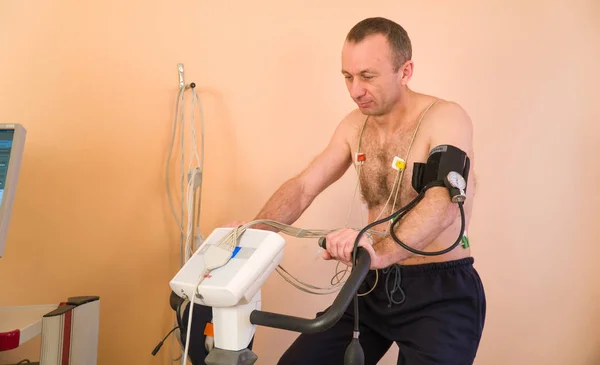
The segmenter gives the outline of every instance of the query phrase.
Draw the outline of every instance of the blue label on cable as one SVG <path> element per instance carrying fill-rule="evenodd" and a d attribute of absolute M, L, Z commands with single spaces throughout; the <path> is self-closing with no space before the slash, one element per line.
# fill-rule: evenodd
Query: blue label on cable
<path fill-rule="evenodd" d="M 232 258 L 234 258 L 237 254 L 240 251 L 241 247 L 237 246 L 232 253 L 231 259 Z"/>

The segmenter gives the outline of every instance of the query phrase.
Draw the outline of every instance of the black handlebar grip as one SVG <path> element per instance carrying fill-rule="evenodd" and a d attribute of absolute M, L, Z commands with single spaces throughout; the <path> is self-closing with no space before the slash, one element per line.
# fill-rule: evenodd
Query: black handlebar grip
<path fill-rule="evenodd" d="M 319 238 L 318 244 L 321 248 L 326 249 L 326 237 L 323 237 Z"/>
<path fill-rule="evenodd" d="M 250 323 L 262 326 L 304 333 L 313 333 L 322 332 L 334 326 L 343 316 L 362 284 L 369 271 L 371 260 L 369 254 L 365 249 L 359 248 L 356 262 L 344 284 L 331 305 L 324 314 L 311 318 L 305 318 L 259 310 L 253 310 L 250 314 Z M 325 242 L 324 238 L 319 240 Z"/>

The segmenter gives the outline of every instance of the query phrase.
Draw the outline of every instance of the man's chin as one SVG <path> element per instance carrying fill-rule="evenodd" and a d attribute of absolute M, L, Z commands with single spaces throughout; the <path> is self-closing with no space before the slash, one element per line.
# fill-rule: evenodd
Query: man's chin
<path fill-rule="evenodd" d="M 369 107 L 360 107 L 359 105 L 359 109 L 363 115 L 370 116 L 377 116 L 381 115 L 381 112 L 379 110 Z"/>

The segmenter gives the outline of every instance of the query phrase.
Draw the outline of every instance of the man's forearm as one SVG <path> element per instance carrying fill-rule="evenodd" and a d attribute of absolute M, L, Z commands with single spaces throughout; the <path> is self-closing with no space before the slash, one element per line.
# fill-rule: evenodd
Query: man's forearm
<path fill-rule="evenodd" d="M 272 220 L 290 225 L 294 223 L 306 209 L 310 204 L 314 198 L 306 195 L 300 178 L 292 178 L 284 183 L 271 197 L 256 216 L 254 220 L 265 219 Z M 266 229 L 264 230 L 278 231 L 276 228 L 265 225 L 256 225 L 251 228 Z"/>
<path fill-rule="evenodd" d="M 420 202 L 408 213 L 404 217 L 395 227 L 394 231 L 398 239 L 410 247 L 422 251 L 438 236 L 449 226 L 453 223 L 457 215 L 458 210 L 457 205 L 451 202 L 448 195 L 448 191 L 444 188 L 432 188 Z M 373 246 L 376 252 L 381 258 L 380 266 L 385 267 L 389 266 L 397 262 L 409 258 L 415 254 L 403 248 L 392 237 L 388 237 Z"/>

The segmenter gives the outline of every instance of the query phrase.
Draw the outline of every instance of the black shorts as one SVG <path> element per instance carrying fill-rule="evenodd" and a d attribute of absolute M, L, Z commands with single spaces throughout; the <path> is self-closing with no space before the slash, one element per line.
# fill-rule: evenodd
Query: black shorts
<path fill-rule="evenodd" d="M 398 365 L 468 365 L 474 362 L 484 325 L 486 310 L 486 301 L 483 285 L 473 265 L 473 258 L 468 258 L 448 262 L 406 266 L 395 265 L 385 270 L 380 270 L 377 286 L 368 294 L 359 298 L 360 340 L 365 356 L 365 365 L 375 365 L 395 342 L 399 348 Z M 301 334 L 281 358 L 277 365 L 343 365 L 344 353 L 353 336 L 354 305 L 351 303 L 340 321 L 327 331 L 314 334 Z M 372 288 L 376 280 L 375 271 L 370 271 L 359 292 L 364 293 Z"/>

